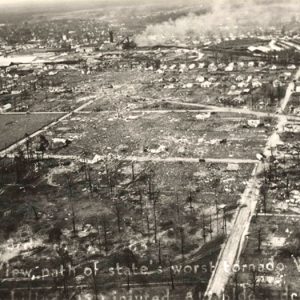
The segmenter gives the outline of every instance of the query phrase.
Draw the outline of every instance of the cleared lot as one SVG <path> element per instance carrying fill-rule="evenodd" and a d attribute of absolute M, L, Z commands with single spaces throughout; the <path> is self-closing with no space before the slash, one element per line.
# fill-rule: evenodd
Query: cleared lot
<path fill-rule="evenodd" d="M 154 112 L 140 113 L 126 113 L 126 115 L 120 115 L 102 112 L 74 116 L 53 128 L 47 135 L 51 138 L 58 137 L 73 140 L 72 144 L 68 147 L 60 150 L 58 154 L 81 154 L 84 149 L 91 156 L 95 154 L 104 155 L 111 153 L 127 156 L 132 155 L 140 156 L 151 155 L 158 155 L 162 157 L 200 157 L 223 158 L 229 157 L 236 158 L 255 158 L 256 153 L 261 151 L 268 135 L 272 129 L 272 119 L 262 121 L 263 125 L 256 128 L 248 126 L 247 120 L 257 117 L 234 114 L 205 114 L 190 112 L 174 112 L 158 113 Z"/>

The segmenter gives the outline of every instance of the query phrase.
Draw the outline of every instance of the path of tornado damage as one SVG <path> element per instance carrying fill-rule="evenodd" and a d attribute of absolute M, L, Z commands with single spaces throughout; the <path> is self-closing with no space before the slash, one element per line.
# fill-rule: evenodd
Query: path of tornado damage
<path fill-rule="evenodd" d="M 251 219 L 255 212 L 260 184 L 257 174 L 261 172 L 263 168 L 262 164 L 256 160 L 248 159 L 222 158 L 218 159 L 214 158 L 204 158 L 200 161 L 199 158 L 179 157 L 170 157 L 166 158 L 147 156 L 142 157 L 134 156 L 118 157 L 117 159 L 128 161 L 134 161 L 143 162 L 147 161 L 166 162 L 181 162 L 198 163 L 202 161 L 204 163 L 219 163 L 254 164 L 255 166 L 250 179 L 240 201 L 241 204 L 236 212 L 233 229 L 221 249 L 217 262 L 216 267 L 210 279 L 206 292 L 209 297 L 213 295 L 221 296 L 230 277 L 223 266 L 225 262 L 230 267 L 237 261 L 243 247 L 244 240 L 249 228 Z M 292 117 L 283 114 L 292 94 L 293 83 L 290 83 L 285 96 L 280 107 L 276 113 L 259 112 L 246 109 L 237 109 L 217 107 L 203 108 L 208 112 L 228 112 L 259 116 L 260 117 L 272 116 L 277 118 L 278 123 L 275 133 L 282 129 L 287 121 L 299 121 L 300 117 Z M 51 123 L 44 127 L 36 131 L 30 135 L 31 138 L 35 137 L 64 120 L 77 113 L 90 113 L 83 110 L 95 101 L 89 101 L 70 112 L 65 114 L 56 121 Z M 0 156 L 12 156 L 15 150 L 26 142 L 26 139 L 22 139 L 0 152 Z M 79 156 L 65 155 L 47 155 L 46 153 L 45 158 L 51 158 L 61 160 L 66 159 L 83 160 Z M 263 153 L 268 157 L 270 154 L 269 148 L 273 142 L 273 135 L 270 135 Z M 195 106 L 195 104 L 189 104 L 182 102 L 169 102 L 175 104 L 180 104 L 188 106 Z M 98 162 L 106 158 L 103 156 L 97 155 Z M 296 76 L 297 80 L 300 76 L 300 68 Z M 96 162 L 84 160 L 87 162 L 94 163 Z M 144 112 L 146 111 L 131 111 L 133 112 Z M 156 110 L 146 112 L 157 112 Z M 202 110 L 197 110 L 200 112 L 206 112 Z M 161 113 L 166 111 L 160 110 Z"/>

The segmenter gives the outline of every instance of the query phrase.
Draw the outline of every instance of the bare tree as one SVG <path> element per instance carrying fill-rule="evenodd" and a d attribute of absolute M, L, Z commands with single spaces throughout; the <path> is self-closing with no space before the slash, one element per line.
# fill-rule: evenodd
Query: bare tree
<path fill-rule="evenodd" d="M 223 233 L 226 234 L 227 234 L 227 222 L 226 217 L 225 206 L 223 209 Z"/>
<path fill-rule="evenodd" d="M 157 227 L 157 203 L 159 199 L 159 192 L 156 192 L 153 196 L 153 211 L 154 227 L 154 240 L 156 244 L 157 242 L 157 230 L 158 232 Z"/>
<path fill-rule="evenodd" d="M 262 235 L 262 231 L 261 226 L 258 230 L 257 240 L 258 242 L 258 247 L 257 249 L 260 253 L 261 249 Z"/>
<path fill-rule="evenodd" d="M 95 298 L 93 299 L 97 300 L 99 299 L 98 296 L 98 289 L 97 285 L 96 274 L 95 266 L 96 265 L 92 264 L 91 263 L 90 268 L 92 271 L 91 275 L 93 276 L 91 276 L 92 282 L 92 287 L 94 294 Z"/>
<path fill-rule="evenodd" d="M 173 272 L 171 259 L 169 257 L 169 271 L 171 283 L 172 290 L 176 289 L 175 288 L 174 280 L 174 276 Z"/>
<path fill-rule="evenodd" d="M 185 258 L 184 255 L 185 241 L 184 228 L 185 227 L 181 226 L 179 228 L 180 237 L 181 251 L 182 260 L 183 262 Z"/>
<path fill-rule="evenodd" d="M 150 226 L 149 211 L 148 207 L 146 207 L 144 211 L 146 219 L 147 229 L 148 240 L 150 237 L 150 230 L 151 232 Z"/>
<path fill-rule="evenodd" d="M 219 231 L 219 216 L 218 199 L 218 190 L 220 187 L 221 182 L 220 178 L 215 178 L 212 182 L 212 186 L 214 190 L 215 198 L 216 218 L 217 216 L 217 234 Z"/>
<path fill-rule="evenodd" d="M 291 186 L 289 177 L 287 174 L 286 179 L 286 183 L 285 192 L 286 198 L 289 198 L 290 196 L 290 188 Z"/>
<path fill-rule="evenodd" d="M 252 270 L 250 276 L 250 283 L 249 281 L 250 288 L 254 296 L 256 296 L 258 287 L 259 287 L 259 279 L 257 275 L 257 270 Z"/>
<path fill-rule="evenodd" d="M 77 233 L 76 228 L 76 217 L 74 205 L 73 190 L 73 182 L 71 176 L 68 176 L 67 181 L 68 188 L 69 194 L 69 202 L 71 210 L 71 214 L 72 226 L 73 236 L 75 237 Z"/>
<path fill-rule="evenodd" d="M 162 264 L 161 249 L 161 242 L 159 238 L 158 243 L 158 262 L 160 266 Z"/>
<path fill-rule="evenodd" d="M 233 279 L 234 283 L 234 298 L 235 300 L 239 300 L 239 276 L 238 278 L 239 274 L 237 271 L 234 275 Z"/>
<path fill-rule="evenodd" d="M 132 182 L 136 181 L 135 180 L 135 166 L 133 160 L 131 164 L 132 174 Z"/>
<path fill-rule="evenodd" d="M 189 207 L 191 211 L 193 208 L 192 204 L 193 202 L 192 192 L 190 189 L 189 194 L 187 198 L 187 202 L 189 203 Z"/>
<path fill-rule="evenodd" d="M 102 244 L 101 242 L 101 238 L 103 235 L 104 247 L 105 254 L 108 255 L 109 249 L 109 242 L 108 238 L 109 226 L 111 218 L 111 212 L 107 209 L 103 209 L 100 214 L 97 218 L 97 226 L 98 236 L 99 246 L 103 245 Z M 102 228 L 102 233 L 101 231 Z"/>
<path fill-rule="evenodd" d="M 117 220 L 117 222 L 118 232 L 121 233 L 122 229 L 122 222 L 121 224 L 123 213 L 123 204 L 118 195 L 115 198 L 114 196 L 113 202 L 114 212 L 116 216 Z"/>
<path fill-rule="evenodd" d="M 268 189 L 268 185 L 265 183 L 264 182 L 260 188 L 260 193 L 262 196 L 262 200 L 264 213 L 268 212 L 267 211 L 267 201 Z"/>

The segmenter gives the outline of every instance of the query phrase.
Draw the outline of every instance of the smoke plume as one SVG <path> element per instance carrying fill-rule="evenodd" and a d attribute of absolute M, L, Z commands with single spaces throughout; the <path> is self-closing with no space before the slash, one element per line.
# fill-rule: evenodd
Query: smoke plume
<path fill-rule="evenodd" d="M 209 13 L 201 15 L 197 15 L 192 12 L 186 16 L 173 20 L 157 24 L 149 25 L 142 34 L 138 35 L 135 40 L 139 46 L 148 46 L 168 43 L 180 43 L 185 41 L 187 37 L 200 37 L 209 32 L 222 35 L 231 34 L 245 33 L 252 28 L 257 27 L 262 27 L 279 24 L 281 22 L 289 20 L 293 17 L 299 17 L 300 9 L 300 0 L 287 0 L 283 2 L 278 0 L 251 0 L 247 1 L 235 0 L 213 0 L 211 4 L 205 3 L 210 6 Z"/>

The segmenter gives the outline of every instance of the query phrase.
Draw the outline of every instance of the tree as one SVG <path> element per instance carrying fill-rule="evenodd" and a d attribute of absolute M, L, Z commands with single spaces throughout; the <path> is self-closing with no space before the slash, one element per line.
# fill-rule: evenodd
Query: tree
<path fill-rule="evenodd" d="M 63 288 L 63 295 L 64 299 L 69 299 L 68 280 L 69 282 L 68 265 L 70 263 L 72 263 L 71 257 L 70 257 L 68 252 L 65 248 L 64 246 L 60 246 L 57 250 L 57 253 L 59 257 L 60 263 L 63 268 L 62 276 Z"/>
<path fill-rule="evenodd" d="M 214 189 L 215 199 L 216 216 L 217 218 L 217 235 L 219 231 L 219 216 L 218 199 L 218 190 L 220 189 L 221 183 L 221 179 L 219 178 L 214 178 L 214 179 L 211 184 L 213 189 Z"/>
<path fill-rule="evenodd" d="M 169 271 L 171 283 L 172 290 L 176 289 L 175 288 L 174 280 L 174 276 L 173 272 L 171 259 L 169 257 Z"/>
<path fill-rule="evenodd" d="M 132 174 L 132 182 L 136 181 L 135 180 L 135 170 L 134 166 L 135 168 L 134 162 L 133 160 L 131 164 Z"/>
<path fill-rule="evenodd" d="M 109 238 L 108 240 L 109 225 L 112 218 L 112 213 L 109 209 L 105 208 L 103 208 L 100 213 L 96 218 L 97 229 L 98 235 L 98 240 L 100 248 L 102 244 L 101 242 L 101 238 L 103 235 L 104 245 L 104 250 L 106 254 L 107 255 L 108 255 L 109 249 Z M 102 229 L 102 234 L 101 232 Z"/>
<path fill-rule="evenodd" d="M 263 209 L 264 213 L 267 213 L 267 202 L 268 188 L 269 190 L 268 184 L 265 183 L 264 182 L 260 188 L 260 193 L 262 196 Z"/>
<path fill-rule="evenodd" d="M 286 179 L 285 192 L 286 198 L 289 198 L 290 196 L 290 190 L 291 186 L 290 181 L 288 174 L 287 173 Z"/>
<path fill-rule="evenodd" d="M 61 227 L 57 225 L 55 226 L 53 226 L 48 232 L 48 236 L 49 240 L 51 243 L 55 243 L 60 242 L 62 233 Z"/>
<path fill-rule="evenodd" d="M 234 275 L 234 279 L 233 277 L 234 283 L 234 298 L 235 300 L 239 300 L 239 276 L 238 278 L 239 274 L 237 271 Z"/>
<path fill-rule="evenodd" d="M 257 275 L 257 270 L 251 270 L 249 284 L 251 290 L 255 298 L 256 294 L 257 295 L 259 284 L 259 279 Z"/>
<path fill-rule="evenodd" d="M 262 231 L 261 226 L 258 230 L 258 234 L 257 238 L 258 242 L 258 247 L 257 249 L 260 253 L 261 249 L 262 235 Z"/>
<path fill-rule="evenodd" d="M 147 234 L 149 240 L 150 238 L 150 230 L 151 232 L 150 228 L 150 224 L 149 213 L 149 209 L 146 205 L 145 211 L 144 209 L 146 219 L 147 229 Z"/>
<path fill-rule="evenodd" d="M 157 210 L 156 210 L 158 199 L 159 201 L 159 192 L 156 192 L 153 197 L 153 211 L 154 227 L 154 240 L 156 244 L 157 242 Z"/>
<path fill-rule="evenodd" d="M 184 231 L 184 227 L 182 226 L 179 227 L 180 237 L 181 251 L 182 261 L 184 261 L 184 252 L 185 240 Z"/>
<path fill-rule="evenodd" d="M 213 231 L 212 226 L 212 217 L 210 214 L 209 219 L 209 231 L 211 239 L 212 241 L 213 236 L 212 235 Z"/>
<path fill-rule="evenodd" d="M 161 242 L 159 238 L 158 243 L 158 261 L 159 265 L 162 265 L 161 248 Z"/>
<path fill-rule="evenodd" d="M 223 209 L 223 233 L 226 234 L 227 234 L 227 222 L 226 217 L 225 206 Z"/>
<path fill-rule="evenodd" d="M 120 199 L 116 199 L 115 201 L 114 199 L 114 203 L 115 213 L 117 218 L 118 232 L 121 233 L 122 227 L 121 227 L 122 211 L 122 205 L 120 201 L 118 200 Z"/>
<path fill-rule="evenodd" d="M 91 270 L 91 277 L 92 285 L 92 289 L 94 293 L 95 298 L 93 299 L 97 300 L 99 299 L 98 296 L 98 292 L 96 276 L 95 264 L 93 263 L 92 262 L 89 266 L 89 267 Z"/>
<path fill-rule="evenodd" d="M 205 216 L 203 212 L 202 214 L 202 235 L 204 242 L 205 244 L 206 242 L 206 231 Z"/>
<path fill-rule="evenodd" d="M 124 274 L 126 274 L 127 284 L 127 288 L 129 291 L 130 287 L 130 276 L 132 272 L 133 274 L 133 265 L 136 265 L 138 262 L 138 260 L 135 254 L 128 248 L 124 248 L 121 253 L 118 253 L 118 254 L 115 258 L 119 264 L 127 267 L 127 271 L 125 267 Z"/>
<path fill-rule="evenodd" d="M 104 162 L 105 171 L 106 177 L 107 180 L 111 198 L 112 198 L 113 194 L 113 189 L 115 185 L 113 181 L 113 170 L 116 169 L 116 162 L 115 158 L 111 155 L 106 155 Z"/>
<path fill-rule="evenodd" d="M 139 196 L 139 202 L 141 214 L 141 218 L 142 228 L 144 227 L 143 220 L 144 209 L 143 198 L 143 193 L 141 189 L 139 188 L 138 192 Z"/>
<path fill-rule="evenodd" d="M 25 140 L 26 150 L 27 158 L 28 160 L 32 160 L 33 154 L 32 147 L 32 143 L 33 145 L 32 139 L 28 133 L 25 133 L 25 137 L 26 141 Z"/>
<path fill-rule="evenodd" d="M 75 237 L 77 235 L 76 226 L 76 217 L 74 205 L 73 192 L 73 182 L 71 176 L 68 176 L 67 180 L 67 184 L 69 193 L 69 202 L 71 211 L 72 229 L 73 233 L 73 237 Z"/>
<path fill-rule="evenodd" d="M 193 199 L 191 190 L 190 189 L 189 194 L 187 198 L 187 202 L 189 203 L 189 207 L 191 211 L 193 209 L 192 202 L 193 204 Z"/>
<path fill-rule="evenodd" d="M 16 175 L 16 183 L 18 184 L 22 182 L 24 178 L 26 170 L 25 166 L 26 166 L 24 154 L 22 150 L 20 148 L 14 158 L 15 167 Z"/>
<path fill-rule="evenodd" d="M 265 97 L 269 99 L 269 103 L 267 104 L 272 104 L 275 96 L 275 93 L 274 88 L 271 80 L 269 83 L 264 85 L 263 88 L 265 96 Z"/>
<path fill-rule="evenodd" d="M 157 233 L 158 229 L 157 222 L 157 205 L 159 198 L 159 191 L 156 191 L 153 182 L 153 180 L 155 173 L 152 168 L 151 168 L 148 174 L 148 200 L 151 205 L 152 203 L 152 209 L 154 233 L 154 240 L 157 245 Z M 147 219 L 147 224 L 148 224 L 149 219 Z M 149 218 L 150 217 L 146 215 L 147 218 Z"/>

